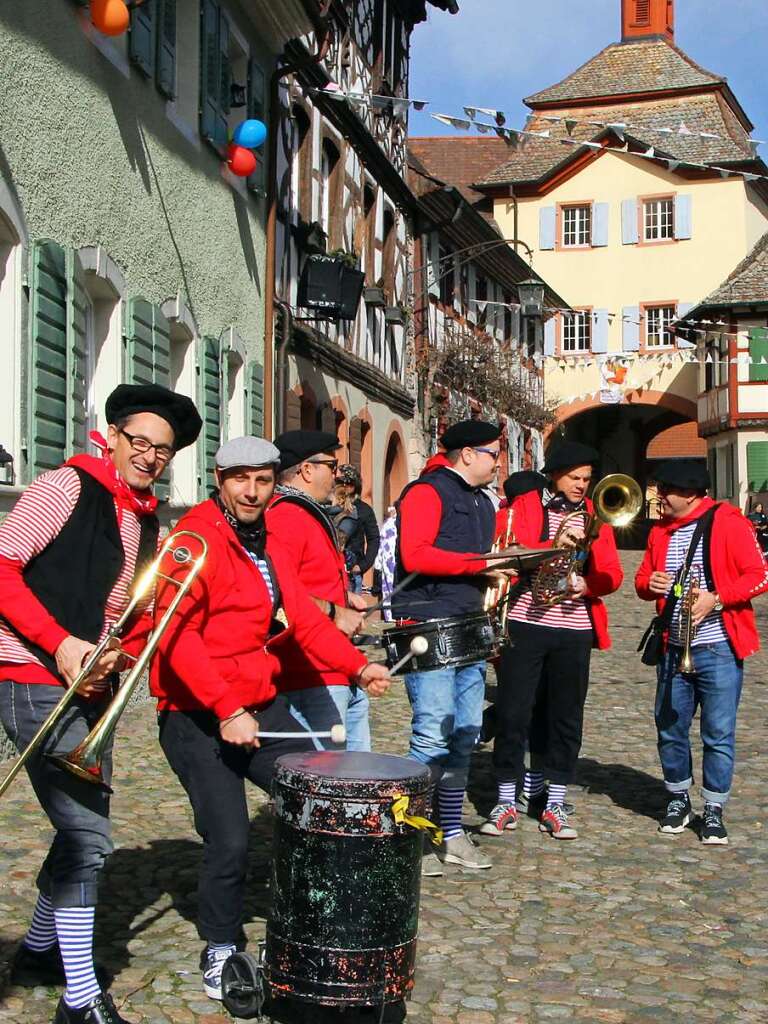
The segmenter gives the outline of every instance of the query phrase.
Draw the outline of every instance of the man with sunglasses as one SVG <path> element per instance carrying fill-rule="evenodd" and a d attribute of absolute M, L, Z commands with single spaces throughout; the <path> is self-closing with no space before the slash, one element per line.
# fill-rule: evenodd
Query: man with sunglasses
<path fill-rule="evenodd" d="M 480 420 L 467 420 L 450 427 L 441 438 L 447 461 L 406 487 L 399 506 L 395 586 L 411 573 L 419 574 L 394 596 L 391 610 L 396 621 L 408 622 L 466 615 L 482 611 L 484 592 L 489 582 L 481 575 L 489 566 L 483 555 L 489 551 L 493 539 L 495 508 L 483 490 L 495 478 L 500 449 L 500 427 Z M 473 869 L 489 869 L 492 863 L 476 848 L 462 828 L 462 811 L 471 754 L 481 729 L 485 686 L 486 662 L 482 660 L 460 667 L 446 667 L 406 673 L 405 683 L 412 710 L 410 756 L 429 766 L 437 785 L 437 808 L 444 841 L 441 853 L 445 862 Z M 428 852 L 423 861 L 423 874 L 443 874 L 436 854 Z"/>
<path fill-rule="evenodd" d="M 32 482 L 0 528 L 0 718 L 10 738 L 21 752 L 79 673 L 85 659 L 128 605 L 134 580 L 154 556 L 158 540 L 157 500 L 151 490 L 177 451 L 195 442 L 202 422 L 191 400 L 158 385 L 119 385 L 106 402 L 107 437 L 90 435 L 101 455 L 78 455 Z M 36 794 L 56 833 L 37 880 L 39 893 L 30 929 L 15 955 L 11 978 L 16 984 L 67 986 L 55 1014 L 55 1024 L 120 1024 L 123 1020 L 97 977 L 91 953 L 98 878 L 111 849 L 108 792 L 56 768 L 43 756 L 29 760 L 27 771 Z M 119 650 L 107 650 L 43 748 L 44 754 L 65 754 L 83 740 L 104 710 L 116 674 L 123 666 Z M 137 615 L 120 642 L 127 654 L 138 655 L 146 637 L 149 617 Z M 111 774 L 111 751 L 104 760 L 103 771 L 108 782 Z"/>
<path fill-rule="evenodd" d="M 663 518 L 650 532 L 645 557 L 635 577 L 636 592 L 643 600 L 656 600 L 659 615 L 676 587 L 680 587 L 666 638 L 666 650 L 658 667 L 655 712 L 659 754 L 670 802 L 658 828 L 664 834 L 681 834 L 694 816 L 689 795 L 693 779 L 689 731 L 697 706 L 701 712 L 704 810 L 698 835 L 704 845 L 726 845 L 728 838 L 722 811 L 729 798 L 734 769 L 736 717 L 743 683 L 743 659 L 756 653 L 760 646 L 751 599 L 768 590 L 768 572 L 753 527 L 738 509 L 725 502 L 716 505 L 707 494 L 711 482 L 706 466 L 694 459 L 666 460 L 654 470 Z M 683 646 L 681 611 L 690 584 L 676 578 L 690 556 L 690 567 L 700 576 L 692 608 L 694 671 L 682 672 L 679 667 Z"/>
<path fill-rule="evenodd" d="M 365 599 L 351 591 L 343 554 L 331 514 L 329 500 L 333 491 L 338 463 L 336 453 L 341 446 L 335 433 L 316 430 L 291 430 L 277 436 L 275 444 L 280 454 L 279 482 L 274 498 L 266 512 L 265 519 L 270 534 L 285 550 L 299 579 L 316 604 L 347 637 L 359 632 L 364 622 Z M 281 656 L 281 689 L 287 692 L 292 712 L 299 722 L 315 731 L 327 731 L 336 723 L 344 723 L 347 728 L 347 749 L 370 750 L 370 733 L 365 692 L 340 671 L 330 669 L 305 650 L 287 648 Z"/>

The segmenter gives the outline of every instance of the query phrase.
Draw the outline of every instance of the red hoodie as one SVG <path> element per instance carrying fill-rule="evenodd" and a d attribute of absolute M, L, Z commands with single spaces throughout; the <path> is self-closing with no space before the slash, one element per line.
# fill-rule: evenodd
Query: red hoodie
<path fill-rule="evenodd" d="M 623 580 L 623 573 L 616 546 L 613 529 L 606 524 L 602 524 L 591 549 L 584 574 L 587 589 L 584 595 L 594 632 L 594 646 L 598 649 L 608 649 L 611 645 L 608 629 L 608 616 L 606 607 L 600 598 L 618 590 Z M 539 491 L 534 490 L 515 498 L 513 505 L 514 517 L 512 527 L 515 540 L 525 546 L 544 549 L 552 547 L 552 541 L 540 541 L 544 525 L 544 509 Z M 505 536 L 507 525 L 507 510 L 501 510 L 497 515 L 497 536 Z M 587 511 L 591 514 L 595 511 L 591 500 L 586 499 Z"/>
<path fill-rule="evenodd" d="M 297 645 L 323 667 L 354 677 L 368 661 L 319 610 L 299 582 L 283 549 L 268 537 L 267 553 L 273 564 L 288 625 L 280 634 L 268 640 L 272 616 L 272 603 L 262 575 L 244 549 L 214 502 L 210 499 L 190 510 L 179 522 L 176 529 L 198 532 L 209 544 L 206 564 L 164 634 L 151 667 L 150 688 L 160 710 L 210 710 L 222 720 L 240 707 L 262 707 L 276 696 L 281 651 Z M 155 612 L 158 619 L 168 606 L 177 588 L 161 580 L 157 586 Z M 166 571 L 182 579 L 185 571 L 166 567 Z"/>
<path fill-rule="evenodd" d="M 757 540 L 753 526 L 739 510 L 727 503 L 721 503 L 714 515 L 708 552 L 713 584 L 723 606 L 723 624 L 737 658 L 744 658 L 756 653 L 760 646 L 751 599 L 768 590 L 768 567 Z M 652 593 L 649 588 L 650 575 L 655 571 L 664 572 L 671 533 L 699 518 L 714 505 L 713 499 L 705 497 L 692 514 L 683 519 L 665 519 L 651 529 L 644 558 L 636 574 L 635 583 L 636 592 L 644 600 L 656 600 L 657 614 L 661 612 L 666 599 Z"/>

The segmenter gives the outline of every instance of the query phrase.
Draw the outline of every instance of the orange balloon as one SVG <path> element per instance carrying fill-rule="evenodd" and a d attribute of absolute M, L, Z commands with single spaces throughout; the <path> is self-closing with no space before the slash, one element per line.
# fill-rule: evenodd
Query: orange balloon
<path fill-rule="evenodd" d="M 130 16 L 124 0 L 91 0 L 90 8 L 92 24 L 103 34 L 109 36 L 117 36 L 126 32 L 129 26 Z"/>

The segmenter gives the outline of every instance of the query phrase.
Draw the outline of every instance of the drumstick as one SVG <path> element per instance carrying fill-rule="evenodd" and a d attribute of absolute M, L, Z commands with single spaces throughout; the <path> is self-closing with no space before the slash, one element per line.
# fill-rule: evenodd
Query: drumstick
<path fill-rule="evenodd" d="M 388 601 L 383 601 L 376 605 L 369 607 L 364 612 L 364 616 L 388 606 L 391 602 L 392 598 L 417 577 L 421 574 L 417 571 L 413 571 L 401 580 L 391 593 Z"/>
<path fill-rule="evenodd" d="M 345 742 L 346 738 L 346 730 L 344 725 L 338 724 L 332 727 L 330 731 L 304 731 L 288 732 L 260 731 L 256 734 L 255 739 L 299 739 L 303 738 L 314 739 L 326 739 L 330 738 L 334 744 L 341 744 Z"/>
<path fill-rule="evenodd" d="M 427 640 L 424 636 L 418 635 L 412 638 L 409 647 L 409 652 L 404 656 L 389 670 L 391 676 L 396 675 L 405 664 L 413 658 L 419 655 L 425 654 L 429 648 L 429 644 Z"/>

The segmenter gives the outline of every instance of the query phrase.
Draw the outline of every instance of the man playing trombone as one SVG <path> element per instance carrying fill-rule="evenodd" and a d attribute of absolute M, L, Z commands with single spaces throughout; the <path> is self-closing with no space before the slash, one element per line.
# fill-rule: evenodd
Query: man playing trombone
<path fill-rule="evenodd" d="M 736 716 L 743 682 L 743 659 L 757 652 L 760 644 L 750 599 L 768 590 L 768 570 L 752 525 L 738 509 L 727 503 L 716 504 L 706 495 L 711 482 L 706 466 L 694 459 L 665 460 L 654 471 L 664 519 L 651 530 L 644 559 L 635 577 L 636 592 L 643 600 L 655 600 L 660 616 L 671 596 L 675 598 L 662 659 L 658 666 L 655 711 L 659 753 L 669 802 L 658 831 L 668 834 L 682 833 L 693 817 L 689 791 L 693 780 L 689 731 L 697 705 L 701 710 L 704 809 L 699 834 L 704 845 L 725 845 L 728 841 L 722 810 L 729 797 L 734 769 Z M 681 660 L 686 647 L 689 661 Z"/>
<path fill-rule="evenodd" d="M 152 485 L 165 470 L 176 452 L 196 440 L 202 422 L 191 400 L 158 385 L 120 385 L 106 401 L 107 439 L 92 434 L 101 456 L 78 455 L 32 482 L 0 528 L 0 718 L 11 741 L 23 752 L 68 687 L 76 680 L 86 659 L 129 605 L 133 581 L 156 554 L 158 529 Z M 102 713 L 114 674 L 123 667 L 121 651 L 107 648 L 52 733 L 25 764 L 35 793 L 56 832 L 37 880 L 39 892 L 31 926 L 15 956 L 11 978 L 17 984 L 67 985 L 54 1017 L 55 1024 L 120 1024 L 123 1020 L 95 974 L 92 952 L 93 926 L 99 874 L 111 849 L 108 792 L 56 768 L 45 755 L 66 754 L 85 737 Z M 148 616 L 136 616 L 121 644 L 126 653 L 138 653 L 146 633 Z M 112 767 L 108 756 L 103 768 L 108 782 Z"/>

